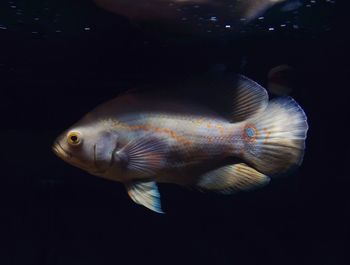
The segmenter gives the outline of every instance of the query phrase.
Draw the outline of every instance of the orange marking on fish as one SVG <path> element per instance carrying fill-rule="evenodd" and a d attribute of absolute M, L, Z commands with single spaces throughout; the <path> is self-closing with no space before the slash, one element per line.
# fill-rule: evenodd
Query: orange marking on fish
<path fill-rule="evenodd" d="M 215 127 L 219 130 L 220 134 L 224 134 L 224 130 L 223 126 L 219 125 L 218 125 Z"/>
<path fill-rule="evenodd" d="M 205 119 L 201 118 L 195 121 L 195 122 L 197 126 L 201 126 L 204 120 Z"/>
<path fill-rule="evenodd" d="M 270 132 L 265 128 L 263 128 L 263 130 L 266 136 L 264 140 L 264 142 L 265 144 L 268 140 L 270 136 Z"/>
<path fill-rule="evenodd" d="M 161 133 L 165 133 L 169 135 L 170 137 L 174 139 L 180 143 L 187 145 L 192 144 L 191 141 L 188 140 L 184 137 L 177 135 L 176 132 L 168 128 L 150 127 L 152 126 L 144 125 L 128 125 L 124 123 L 117 122 L 113 124 L 115 128 L 116 127 L 117 127 L 125 129 L 132 131 L 142 130 L 147 131 L 151 131 Z"/>
<path fill-rule="evenodd" d="M 207 126 L 207 128 L 211 128 L 212 127 L 211 123 L 208 123 Z"/>

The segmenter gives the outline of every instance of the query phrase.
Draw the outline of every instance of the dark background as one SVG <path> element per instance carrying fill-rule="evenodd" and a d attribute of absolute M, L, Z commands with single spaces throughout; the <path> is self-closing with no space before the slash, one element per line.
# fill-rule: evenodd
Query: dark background
<path fill-rule="evenodd" d="M 89 264 L 348 264 L 349 236 L 349 174 L 347 169 L 349 158 L 348 78 L 350 74 L 349 59 L 348 25 L 344 7 L 339 6 L 321 10 L 305 18 L 306 26 L 296 31 L 289 30 L 263 33 L 247 28 L 246 33 L 211 36 L 179 36 L 145 29 L 97 8 L 89 1 L 20 1 L 24 18 L 21 23 L 13 16 L 12 4 L 2 3 L 0 24 L 7 29 L 0 29 L 1 186 L 1 241 L 0 264 L 70 265 Z M 133 203 L 128 197 L 122 185 L 97 178 L 64 163 L 51 152 L 51 144 L 55 137 L 93 107 L 131 88 L 156 86 L 164 90 L 175 90 L 171 86 L 159 85 L 202 75 L 219 65 L 225 65 L 228 72 L 241 72 L 266 86 L 268 69 L 279 64 L 288 64 L 294 67 L 297 77 L 296 85 L 291 95 L 297 100 L 307 113 L 310 125 L 304 162 L 300 169 L 288 177 L 274 180 L 269 186 L 257 191 L 229 196 L 198 193 L 170 185 L 159 185 L 165 215 L 159 215 Z M 220 87 L 206 93 L 215 98 L 220 94 Z M 60 31 L 53 22 L 56 17 L 61 17 Z"/>

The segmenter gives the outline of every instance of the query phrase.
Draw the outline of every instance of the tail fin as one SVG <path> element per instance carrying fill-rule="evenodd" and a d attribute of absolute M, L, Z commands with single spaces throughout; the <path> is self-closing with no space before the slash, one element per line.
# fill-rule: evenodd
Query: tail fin
<path fill-rule="evenodd" d="M 299 166 L 303 159 L 303 155 L 305 147 L 305 141 L 308 129 L 307 118 L 301 107 L 297 104 L 295 100 L 289 97 L 284 97 L 271 100 L 265 110 L 246 121 L 242 132 L 243 148 L 243 159 L 250 164 L 256 169 L 266 175 L 272 175 L 285 172 L 294 166 Z"/>

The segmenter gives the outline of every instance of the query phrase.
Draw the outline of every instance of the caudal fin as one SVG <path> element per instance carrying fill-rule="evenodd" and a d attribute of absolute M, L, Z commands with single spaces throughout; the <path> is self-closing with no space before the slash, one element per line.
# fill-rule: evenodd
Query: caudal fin
<path fill-rule="evenodd" d="M 290 97 L 284 97 L 271 100 L 265 110 L 246 121 L 242 133 L 243 149 L 241 153 L 245 161 L 250 164 L 256 169 L 266 175 L 273 175 L 285 172 L 294 166 L 299 166 L 302 162 L 305 146 L 305 141 L 308 129 L 307 118 L 301 107 L 297 104 L 295 100 Z"/>

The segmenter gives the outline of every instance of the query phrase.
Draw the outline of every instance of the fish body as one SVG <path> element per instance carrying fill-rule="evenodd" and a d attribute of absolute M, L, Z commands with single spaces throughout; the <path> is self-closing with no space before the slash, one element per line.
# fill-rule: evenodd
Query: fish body
<path fill-rule="evenodd" d="M 140 98 L 136 95 L 128 95 L 111 102 L 112 105 L 118 105 L 118 101 L 134 101 L 128 106 L 141 111 L 138 113 L 125 113 L 119 116 L 111 114 L 107 119 L 103 121 L 103 126 L 110 131 L 118 131 L 119 140 L 122 145 L 126 144 L 132 141 L 146 141 L 153 138 L 154 143 L 161 145 L 162 151 L 162 158 L 152 179 L 158 182 L 169 182 L 187 185 L 194 181 L 196 175 L 203 172 L 203 165 L 212 166 L 226 156 L 229 156 L 233 150 L 229 140 L 235 125 L 230 123 L 226 120 L 204 108 L 193 108 L 193 106 L 182 104 L 177 105 L 170 101 L 164 101 L 164 99 Z M 115 178 L 119 181 L 127 181 L 138 178 L 143 178 L 142 172 L 133 171 L 128 174 L 115 175 L 112 171 L 110 178 Z M 143 177 L 149 178 L 147 174 Z M 191 110 L 195 111 L 191 114 Z M 162 100 L 161 104 L 158 103 Z"/>
<path fill-rule="evenodd" d="M 247 190 L 267 184 L 272 176 L 287 171 L 294 165 L 300 165 L 302 159 L 307 128 L 306 115 L 292 98 L 285 98 L 269 101 L 266 90 L 246 77 L 240 76 L 232 95 L 233 104 L 232 121 L 204 107 L 182 102 L 177 104 L 174 100 L 134 94 L 127 94 L 110 101 L 98 107 L 87 115 L 57 138 L 53 147 L 55 153 L 69 163 L 79 167 L 95 175 L 124 183 L 131 198 L 136 202 L 158 212 L 162 212 L 159 194 L 156 183 L 163 182 L 198 188 L 199 190 L 229 193 L 241 190 Z"/>
<path fill-rule="evenodd" d="M 269 91 L 273 94 L 281 96 L 282 95 L 286 95 L 290 94 L 295 86 L 296 78 L 296 74 L 294 70 L 291 66 L 287 65 L 283 64 L 285 65 L 279 65 L 270 69 L 268 73 L 268 84 L 267 86 Z"/>

